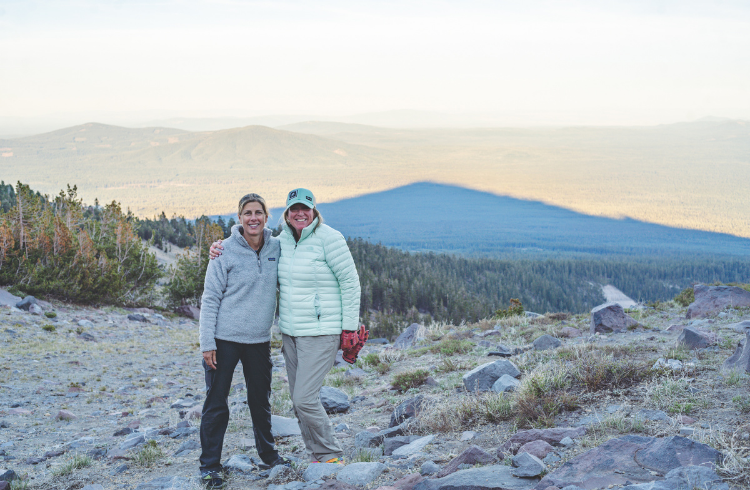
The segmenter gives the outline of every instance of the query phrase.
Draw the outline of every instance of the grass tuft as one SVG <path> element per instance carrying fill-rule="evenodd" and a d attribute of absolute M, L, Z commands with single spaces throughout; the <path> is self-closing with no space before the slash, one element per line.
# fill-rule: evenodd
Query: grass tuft
<path fill-rule="evenodd" d="M 404 372 L 398 374 L 393 377 L 392 384 L 393 387 L 400 391 L 406 391 L 411 388 L 415 388 L 422 385 L 426 380 L 429 375 L 427 371 L 419 369 L 417 370 Z"/>
<path fill-rule="evenodd" d="M 65 476 L 71 474 L 76 470 L 91 466 L 93 463 L 93 459 L 86 455 L 74 454 L 73 457 L 57 468 L 52 471 L 53 475 L 58 476 Z"/>
<path fill-rule="evenodd" d="M 154 440 L 149 440 L 142 449 L 133 456 L 133 461 L 136 465 L 144 467 L 150 467 L 163 458 L 164 454 L 162 448 L 158 446 L 157 442 Z"/>

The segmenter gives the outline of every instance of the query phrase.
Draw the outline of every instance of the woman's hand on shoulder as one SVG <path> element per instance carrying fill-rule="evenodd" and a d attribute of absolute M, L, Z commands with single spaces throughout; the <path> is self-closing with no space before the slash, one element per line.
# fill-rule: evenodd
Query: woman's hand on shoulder
<path fill-rule="evenodd" d="M 210 248 L 209 254 L 211 259 L 214 259 L 222 255 L 221 250 L 225 249 L 222 245 L 222 240 L 218 240 L 214 242 L 213 242 Z"/>

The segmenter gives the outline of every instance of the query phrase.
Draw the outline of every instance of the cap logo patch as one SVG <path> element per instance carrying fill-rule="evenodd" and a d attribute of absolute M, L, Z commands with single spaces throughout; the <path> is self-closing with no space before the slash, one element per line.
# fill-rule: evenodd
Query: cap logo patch
<path fill-rule="evenodd" d="M 290 192 L 288 199 L 292 199 L 297 197 L 297 190 L 294 190 Z"/>
<path fill-rule="evenodd" d="M 307 200 L 312 202 L 312 197 L 309 196 L 305 196 L 305 197 Z"/>

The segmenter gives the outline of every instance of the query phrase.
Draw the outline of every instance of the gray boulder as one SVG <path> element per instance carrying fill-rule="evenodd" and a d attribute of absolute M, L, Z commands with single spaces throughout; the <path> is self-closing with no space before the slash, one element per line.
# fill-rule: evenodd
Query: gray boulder
<path fill-rule="evenodd" d="M 514 468 L 511 473 L 517 477 L 526 478 L 537 477 L 547 470 L 545 465 L 538 457 L 526 452 L 518 454 L 512 458 L 512 465 Z"/>
<path fill-rule="evenodd" d="M 420 337 L 424 327 L 416 323 L 413 323 L 402 332 L 398 337 L 394 343 L 393 346 L 394 349 L 406 349 L 412 347 Z"/>
<path fill-rule="evenodd" d="M 741 307 L 750 307 L 750 292 L 738 287 L 730 286 L 708 286 L 701 284 L 694 286 L 695 301 L 688 306 L 687 314 L 687 318 L 695 318 L 704 317 L 708 315 L 722 310 L 728 306 Z"/>
<path fill-rule="evenodd" d="M 506 374 L 515 378 L 519 376 L 520 372 L 516 366 L 510 361 L 502 359 L 493 362 L 484 364 L 475 368 L 467 373 L 463 375 L 463 383 L 466 390 L 471 392 L 491 390 L 493 385 L 502 375 Z"/>
<path fill-rule="evenodd" d="M 424 400 L 423 394 L 404 401 L 395 408 L 391 416 L 389 428 L 395 427 L 401 424 L 408 419 L 410 419 L 418 416 L 421 411 Z"/>
<path fill-rule="evenodd" d="M 337 473 L 336 479 L 345 483 L 358 486 L 365 486 L 376 480 L 386 468 L 384 464 L 376 462 L 359 462 L 346 465 L 342 470 Z"/>
<path fill-rule="evenodd" d="M 2 468 L 0 468 L 0 481 L 11 482 L 16 479 L 18 479 L 18 477 L 14 470 Z"/>
<path fill-rule="evenodd" d="M 666 474 L 664 480 L 625 486 L 621 490 L 729 490 L 728 485 L 712 470 L 704 466 L 692 466 L 678 467 Z"/>
<path fill-rule="evenodd" d="M 400 447 L 392 452 L 392 456 L 396 458 L 407 458 L 421 451 L 426 446 L 431 443 L 434 438 L 434 435 L 429 435 L 427 436 L 418 438 L 418 439 L 404 446 Z"/>
<path fill-rule="evenodd" d="M 174 456 L 179 457 L 185 456 L 191 452 L 198 449 L 201 447 L 199 442 L 194 440 L 187 440 L 175 451 Z"/>
<path fill-rule="evenodd" d="M 610 302 L 598 306 L 591 310 L 590 334 L 601 333 L 623 332 L 632 327 L 641 326 L 638 322 L 624 312 L 622 306 L 616 303 Z"/>
<path fill-rule="evenodd" d="M 437 475 L 439 479 L 457 471 L 462 464 L 474 465 L 479 463 L 484 464 L 493 462 L 497 459 L 477 446 L 473 445 L 467 449 L 448 463 Z"/>
<path fill-rule="evenodd" d="M 414 486 L 414 490 L 531 490 L 539 479 L 533 478 L 517 478 L 511 474 L 512 468 L 502 465 L 495 465 L 478 468 L 474 468 L 458 471 L 443 478 L 429 479 L 423 480 Z"/>
<path fill-rule="evenodd" d="M 533 346 L 535 350 L 540 351 L 548 350 L 556 348 L 561 346 L 562 342 L 557 338 L 547 334 L 544 334 L 532 342 Z"/>
<path fill-rule="evenodd" d="M 275 415 L 271 415 L 272 433 L 273 437 L 288 437 L 302 434 L 298 423 L 296 419 L 282 417 Z"/>
<path fill-rule="evenodd" d="M 187 305 L 183 305 L 176 308 L 175 311 L 177 314 L 196 320 L 200 320 L 200 309 L 196 307 Z"/>
<path fill-rule="evenodd" d="M 320 399 L 323 406 L 327 413 L 343 413 L 349 410 L 350 406 L 348 395 L 347 395 L 342 391 L 336 388 L 327 386 L 323 386 L 320 391 Z"/>
<path fill-rule="evenodd" d="M 498 393 L 509 392 L 513 392 L 516 388 L 520 382 L 516 379 L 510 375 L 504 374 L 493 384 L 491 390 Z"/>
<path fill-rule="evenodd" d="M 33 314 L 34 315 L 41 316 L 44 312 L 44 310 L 37 304 L 31 304 L 28 309 L 29 313 Z"/>
<path fill-rule="evenodd" d="M 722 364 L 722 371 L 738 371 L 742 373 L 750 373 L 750 331 L 748 331 L 744 340 L 740 341 L 734 353 Z"/>
<path fill-rule="evenodd" d="M 327 476 L 329 477 L 335 475 L 341 471 L 345 466 L 340 464 L 332 463 L 317 463 L 315 464 L 310 464 L 303 474 L 303 479 L 308 482 L 315 481 Z"/>
<path fill-rule="evenodd" d="M 746 320 L 741 322 L 725 326 L 727 327 L 725 328 L 729 328 L 739 333 L 744 334 L 748 332 L 750 332 L 750 320 Z"/>
<path fill-rule="evenodd" d="M 545 476 L 535 490 L 543 490 L 550 486 L 562 488 L 568 485 L 575 485 L 585 488 L 606 488 L 610 485 L 620 486 L 651 482 L 655 479 L 655 474 L 666 474 L 670 471 L 681 466 L 698 465 L 713 468 L 721 457 L 721 453 L 706 445 L 678 436 L 658 438 L 629 435 L 609 440 L 600 446 L 578 455 L 553 472 Z M 615 467 L 619 472 L 614 472 Z"/>
<path fill-rule="evenodd" d="M 15 296 L 3 289 L 0 289 L 0 306 L 4 306 L 15 307 L 15 305 L 19 303 L 22 299 L 21 297 Z"/>
<path fill-rule="evenodd" d="M 165 477 L 160 477 L 141 484 L 136 487 L 135 490 L 189 490 L 193 488 L 193 484 L 187 478 L 175 476 L 163 476 Z"/>
<path fill-rule="evenodd" d="M 499 448 L 504 452 L 516 453 L 520 447 L 530 442 L 538 440 L 542 440 L 554 446 L 560 445 L 560 441 L 566 437 L 573 439 L 582 437 L 586 432 L 585 427 L 576 427 L 574 428 L 568 427 L 566 428 L 534 429 L 520 431 L 515 434 Z"/>
<path fill-rule="evenodd" d="M 518 353 L 516 349 L 511 348 L 503 344 L 499 344 L 494 350 L 489 352 L 487 356 L 510 357 Z"/>
<path fill-rule="evenodd" d="M 711 332 L 706 332 L 693 327 L 685 327 L 681 332 L 676 342 L 678 346 L 682 346 L 692 350 L 693 349 L 700 349 L 708 347 L 716 342 L 716 335 Z"/>
<path fill-rule="evenodd" d="M 35 297 L 29 295 L 29 296 L 24 297 L 23 300 L 22 300 L 15 304 L 15 307 L 21 310 L 28 311 L 29 311 L 31 305 L 36 305 L 37 301 Z"/>

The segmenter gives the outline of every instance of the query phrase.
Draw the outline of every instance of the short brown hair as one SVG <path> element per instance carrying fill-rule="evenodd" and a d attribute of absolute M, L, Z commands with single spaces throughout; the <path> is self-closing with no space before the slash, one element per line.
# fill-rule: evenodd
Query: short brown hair
<path fill-rule="evenodd" d="M 254 193 L 250 193 L 242 197 L 239 202 L 238 207 L 238 217 L 240 216 L 245 205 L 252 202 L 258 202 L 261 206 L 264 212 L 268 219 L 271 219 L 265 199 L 258 194 Z"/>

